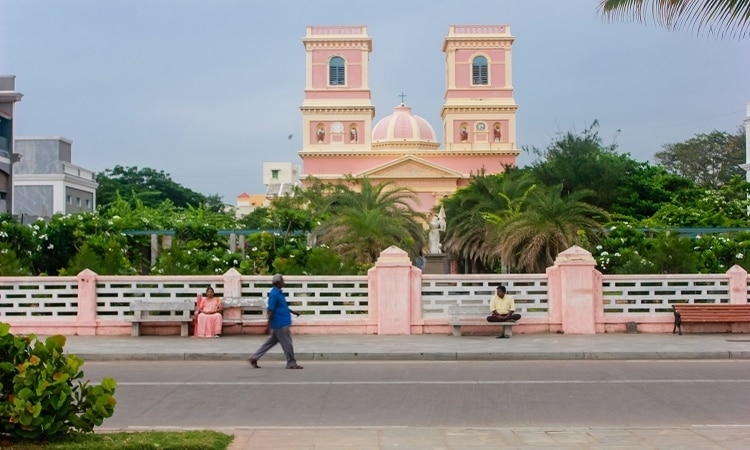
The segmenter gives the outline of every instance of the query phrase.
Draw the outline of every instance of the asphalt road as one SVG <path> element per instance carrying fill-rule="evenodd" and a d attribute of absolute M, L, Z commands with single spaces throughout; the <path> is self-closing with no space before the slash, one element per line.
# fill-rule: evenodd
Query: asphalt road
<path fill-rule="evenodd" d="M 308 362 L 304 370 L 285 370 L 282 361 L 261 361 L 262 369 L 251 369 L 247 363 L 232 361 L 158 361 L 86 362 L 83 369 L 87 378 L 95 382 L 105 376 L 113 377 L 118 381 L 116 413 L 101 426 L 106 428 L 319 427 L 681 427 L 701 425 L 750 425 L 750 360 L 657 361 L 553 361 L 431 362 Z"/>

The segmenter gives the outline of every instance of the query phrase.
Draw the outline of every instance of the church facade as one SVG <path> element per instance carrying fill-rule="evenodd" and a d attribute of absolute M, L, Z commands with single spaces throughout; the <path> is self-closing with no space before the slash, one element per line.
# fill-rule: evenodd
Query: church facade
<path fill-rule="evenodd" d="M 428 121 L 412 112 L 408 105 L 401 103 L 388 115 L 374 123 L 375 113 L 369 86 L 369 55 L 372 50 L 372 40 L 368 35 L 366 26 L 310 26 L 303 41 L 306 52 L 306 85 L 301 109 L 303 121 L 303 144 L 299 155 L 302 161 L 302 178 L 312 176 L 325 181 L 336 181 L 348 175 L 358 178 L 368 177 L 375 182 L 391 181 L 414 190 L 418 196 L 417 210 L 428 213 L 445 197 L 469 183 L 471 176 L 480 173 L 501 173 L 507 165 L 514 165 L 519 152 L 516 146 L 516 103 L 513 96 L 511 50 L 514 39 L 507 25 L 450 26 L 444 42 L 446 85 L 441 113 L 443 142 L 438 142 L 435 131 Z"/>

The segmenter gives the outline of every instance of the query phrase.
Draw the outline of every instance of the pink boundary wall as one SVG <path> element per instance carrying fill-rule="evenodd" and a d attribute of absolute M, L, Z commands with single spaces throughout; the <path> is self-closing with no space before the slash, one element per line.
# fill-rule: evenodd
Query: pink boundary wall
<path fill-rule="evenodd" d="M 636 322 L 640 332 L 664 333 L 672 331 L 673 322 L 671 314 L 604 314 L 602 274 L 595 269 L 595 261 L 590 252 L 575 246 L 559 254 L 553 266 L 547 269 L 548 307 L 547 316 L 524 317 L 516 328 L 517 333 L 561 332 L 568 334 L 587 334 L 623 332 L 627 322 Z M 427 334 L 451 334 L 448 316 L 422 318 L 422 272 L 413 266 L 407 253 L 396 247 L 390 247 L 382 252 L 374 267 L 368 271 L 368 314 L 354 318 L 298 320 L 293 327 L 295 334 L 368 334 L 391 335 Z M 32 319 L 15 317 L 0 309 L 0 322 L 10 323 L 12 332 L 21 333 L 84 335 L 130 335 L 132 325 L 125 320 L 100 320 L 97 316 L 97 280 L 119 278 L 123 280 L 148 282 L 148 276 L 100 277 L 88 269 L 77 275 L 77 316 Z M 728 278 L 729 304 L 748 304 L 748 273 L 739 266 L 734 266 L 725 274 Z M 200 283 L 221 278 L 223 282 L 223 296 L 241 296 L 242 276 L 232 268 L 222 277 L 179 277 Z M 750 332 L 750 324 L 702 324 L 687 331 L 728 332 Z M 179 334 L 179 325 L 157 325 L 143 324 L 143 334 Z M 5 285 L 26 282 L 35 277 L 2 277 L 0 282 Z M 263 323 L 242 328 L 242 333 L 255 334 L 263 332 Z M 466 327 L 467 334 L 492 332 L 491 326 Z M 225 319 L 239 318 L 239 311 L 226 310 Z M 51 277 L 39 277 L 40 281 Z M 4 297 L 0 289 L 0 301 Z"/>

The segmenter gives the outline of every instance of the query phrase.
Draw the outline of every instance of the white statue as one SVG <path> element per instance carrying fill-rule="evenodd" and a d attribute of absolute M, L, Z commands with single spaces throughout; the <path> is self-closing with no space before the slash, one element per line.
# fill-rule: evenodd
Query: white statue
<path fill-rule="evenodd" d="M 444 209 L 441 207 L 439 214 L 433 217 L 430 223 L 429 238 L 429 254 L 437 254 L 442 253 L 442 245 L 440 241 L 440 232 L 446 230 L 445 214 Z"/>

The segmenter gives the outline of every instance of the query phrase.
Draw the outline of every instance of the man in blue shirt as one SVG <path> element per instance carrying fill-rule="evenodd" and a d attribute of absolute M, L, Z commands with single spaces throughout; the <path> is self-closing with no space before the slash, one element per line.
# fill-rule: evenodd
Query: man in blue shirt
<path fill-rule="evenodd" d="M 291 314 L 298 316 L 301 314 L 290 309 L 286 301 L 286 298 L 282 290 L 284 283 L 283 275 L 277 274 L 272 277 L 272 283 L 273 287 L 269 293 L 268 300 L 268 324 L 265 332 L 270 331 L 270 336 L 254 354 L 250 356 L 248 360 L 253 368 L 260 368 L 258 361 L 264 354 L 278 343 L 280 343 L 287 360 L 286 369 L 303 369 L 303 367 L 297 364 L 294 353 L 290 327 L 292 323 Z"/>

